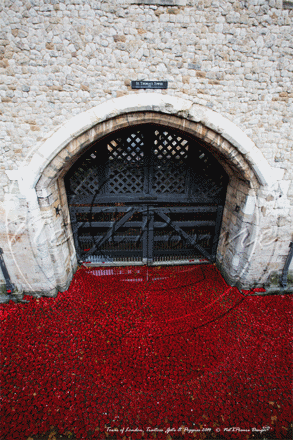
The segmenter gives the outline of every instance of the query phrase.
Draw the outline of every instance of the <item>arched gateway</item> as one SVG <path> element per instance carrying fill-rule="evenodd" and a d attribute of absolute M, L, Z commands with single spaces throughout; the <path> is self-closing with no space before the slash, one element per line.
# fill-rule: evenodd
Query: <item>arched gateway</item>
<path fill-rule="evenodd" d="M 219 163 L 205 147 L 203 142 L 172 128 L 153 124 L 142 124 L 120 130 L 95 143 L 71 168 L 65 178 L 72 227 L 77 254 L 79 259 L 93 263 L 118 262 L 140 262 L 150 264 L 161 262 L 203 259 L 215 262 L 223 209 L 225 200 L 228 177 Z"/>
<path fill-rule="evenodd" d="M 275 181 L 274 172 L 257 148 L 241 129 L 217 113 L 191 101 L 151 92 L 135 94 L 107 101 L 69 120 L 43 142 L 17 173 L 20 188 L 26 200 L 28 245 L 25 252 L 38 277 L 29 278 L 21 269 L 23 262 L 18 259 L 18 253 L 14 252 L 15 265 L 20 271 L 15 277 L 22 290 L 54 292 L 67 288 L 77 267 L 78 259 L 109 264 L 118 261 L 146 263 L 192 259 L 204 259 L 216 262 L 231 283 L 249 287 L 258 275 L 259 258 L 256 238 L 259 230 L 260 201 Z M 266 264 L 263 258 L 261 264 Z"/>

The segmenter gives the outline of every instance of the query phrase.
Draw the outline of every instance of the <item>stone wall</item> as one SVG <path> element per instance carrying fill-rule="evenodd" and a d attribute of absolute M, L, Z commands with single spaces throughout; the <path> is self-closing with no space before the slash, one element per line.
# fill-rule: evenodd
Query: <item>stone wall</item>
<path fill-rule="evenodd" d="M 116 0 L 106 1 L 68 0 L 4 0 L 0 6 L 0 157 L 1 243 L 8 257 L 6 213 L 10 212 L 9 229 L 17 246 L 19 234 L 22 250 L 32 247 L 22 220 L 27 217 L 27 199 L 19 187 L 18 170 L 57 129 L 72 118 L 112 98 L 141 94 L 131 89 L 131 80 L 168 80 L 168 88 L 162 94 L 186 99 L 216 112 L 231 121 L 251 139 L 267 162 L 278 175 L 278 179 L 268 194 L 265 188 L 261 189 L 258 197 L 260 214 L 258 220 L 263 236 L 263 253 L 272 262 L 265 279 L 274 271 L 279 273 L 284 264 L 292 234 L 293 192 L 293 145 L 292 141 L 293 87 L 293 31 L 291 2 L 278 0 L 245 0 L 241 1 L 193 0 L 148 1 Z M 40 276 L 40 269 L 35 267 L 34 280 Z M 25 279 L 30 270 L 29 266 L 22 272 Z M 10 266 L 14 278 L 17 271 Z M 18 279 L 19 288 L 24 288 L 22 282 Z M 237 270 L 237 257 L 234 261 Z"/>
<path fill-rule="evenodd" d="M 0 290 L 2 285 L 3 286 L 5 283 L 4 277 L 2 272 L 0 268 Z"/>

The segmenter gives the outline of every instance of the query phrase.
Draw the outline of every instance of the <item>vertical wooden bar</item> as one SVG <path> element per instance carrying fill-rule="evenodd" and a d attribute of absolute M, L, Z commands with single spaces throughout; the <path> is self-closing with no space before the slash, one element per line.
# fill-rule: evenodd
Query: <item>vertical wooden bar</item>
<path fill-rule="evenodd" d="M 145 145 L 144 146 L 145 157 L 144 170 L 145 175 L 144 184 L 144 194 L 153 194 L 153 155 L 155 138 L 155 134 L 154 130 L 150 130 L 148 126 L 146 130 L 145 126 L 142 130 Z"/>
<path fill-rule="evenodd" d="M 142 229 L 141 233 L 142 235 L 143 255 L 143 263 L 146 264 L 148 263 L 148 212 L 147 205 L 143 205 L 141 206 L 142 214 Z"/>
<path fill-rule="evenodd" d="M 150 265 L 153 263 L 154 245 L 154 213 L 155 215 L 154 207 L 149 206 L 148 209 L 148 236 L 147 245 L 148 251 L 147 264 Z"/>

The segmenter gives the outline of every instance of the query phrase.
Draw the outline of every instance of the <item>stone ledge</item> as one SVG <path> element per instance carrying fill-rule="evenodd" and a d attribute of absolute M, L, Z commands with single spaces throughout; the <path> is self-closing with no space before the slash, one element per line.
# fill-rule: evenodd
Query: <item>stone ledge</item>
<path fill-rule="evenodd" d="M 221 262 L 217 262 L 217 264 L 216 264 L 222 275 L 227 284 L 232 286 L 238 288 L 238 290 L 246 296 L 259 296 L 276 295 L 293 294 L 293 286 L 288 286 L 285 288 L 280 287 L 282 286 L 271 286 L 267 287 L 265 285 L 264 288 L 267 291 L 263 292 L 259 292 L 248 295 L 243 293 L 242 290 L 248 290 L 252 288 L 257 288 L 263 287 L 262 285 L 257 286 L 259 285 L 248 286 L 242 285 L 240 281 L 235 279 L 228 274 L 228 273 Z"/>
<path fill-rule="evenodd" d="M 16 303 L 27 303 L 30 301 L 22 299 L 26 295 L 30 296 L 33 298 L 40 298 L 44 297 L 51 298 L 56 298 L 60 292 L 66 291 L 69 287 L 73 278 L 74 274 L 77 269 L 77 263 L 74 270 L 68 277 L 66 281 L 63 285 L 58 285 L 55 289 L 40 291 L 42 290 L 32 292 L 28 291 L 19 292 L 17 291 L 11 295 L 4 293 L 0 291 L 0 304 L 9 303 L 10 300 Z M 4 285 L 5 291 L 7 286 Z"/>

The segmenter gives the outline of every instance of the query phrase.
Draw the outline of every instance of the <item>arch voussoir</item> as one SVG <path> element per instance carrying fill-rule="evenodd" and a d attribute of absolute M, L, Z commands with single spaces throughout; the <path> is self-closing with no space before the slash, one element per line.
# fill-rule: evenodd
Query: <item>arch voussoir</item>
<path fill-rule="evenodd" d="M 52 257 L 52 267 L 55 267 L 59 277 L 55 284 L 65 287 L 76 266 L 76 259 L 73 253 L 74 245 L 64 185 L 64 176 L 77 159 L 91 146 L 110 133 L 114 133 L 127 127 L 144 124 L 155 124 L 173 128 L 196 139 L 215 156 L 230 177 L 230 182 L 227 192 L 227 198 L 224 211 L 220 238 L 218 259 L 221 266 L 227 271 L 237 250 L 237 244 L 225 240 L 227 230 L 231 236 L 236 236 L 244 223 L 250 225 L 252 236 L 256 223 L 255 212 L 243 215 L 246 200 L 251 193 L 251 189 L 257 192 L 259 188 L 269 187 L 274 181 L 274 171 L 254 144 L 240 128 L 227 119 L 213 111 L 190 101 L 156 93 L 141 93 L 137 95 L 126 96 L 108 101 L 75 117 L 46 139 L 20 173 L 20 178 L 24 187 L 34 190 L 39 201 L 39 211 L 35 214 L 44 218 L 51 236 L 47 244 L 48 252 Z M 60 206 L 62 210 L 63 222 L 58 220 L 58 231 L 52 223 Z M 246 249 L 242 256 L 244 267 L 248 257 Z M 56 252 L 56 242 L 59 246 Z M 64 271 L 59 270 L 64 265 Z"/>

